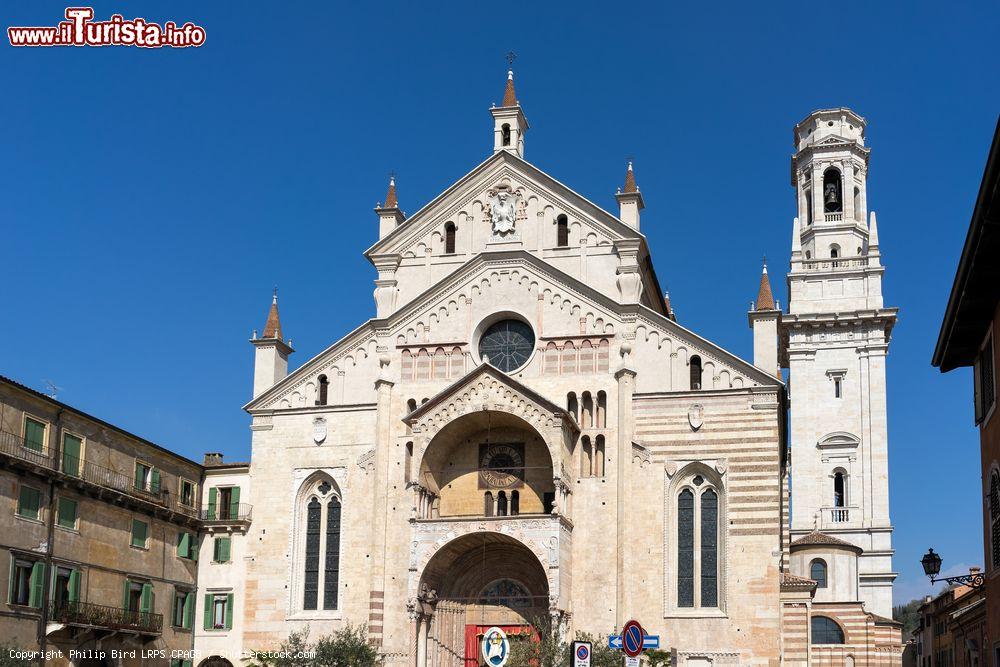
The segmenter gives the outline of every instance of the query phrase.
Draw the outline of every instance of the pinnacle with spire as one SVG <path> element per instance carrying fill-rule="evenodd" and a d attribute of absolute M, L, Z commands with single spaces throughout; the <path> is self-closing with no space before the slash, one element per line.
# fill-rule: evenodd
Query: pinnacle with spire
<path fill-rule="evenodd" d="M 267 339 L 272 339 L 283 340 L 277 302 L 277 287 L 275 287 L 273 295 L 272 302 L 264 329 L 262 338 Z"/>
<path fill-rule="evenodd" d="M 638 192 L 633 168 L 633 164 L 631 160 L 628 160 L 627 169 L 623 193 L 634 193 Z"/>
<path fill-rule="evenodd" d="M 383 208 L 388 209 L 398 208 L 398 203 L 394 175 L 391 175 L 390 178 L 387 192 Z"/>
<path fill-rule="evenodd" d="M 763 265 L 758 294 L 755 305 L 755 310 L 760 311 L 775 310 L 775 304 L 768 274 L 765 257 Z"/>
<path fill-rule="evenodd" d="M 518 103 L 515 92 L 513 74 L 513 70 L 509 69 L 501 107 L 511 107 L 518 106 Z"/>

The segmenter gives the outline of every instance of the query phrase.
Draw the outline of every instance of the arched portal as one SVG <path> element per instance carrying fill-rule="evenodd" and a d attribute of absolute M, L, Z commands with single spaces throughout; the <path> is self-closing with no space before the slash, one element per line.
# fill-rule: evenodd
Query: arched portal
<path fill-rule="evenodd" d="M 440 430 L 427 446 L 421 461 L 419 484 L 433 499 L 428 511 L 418 511 L 418 518 L 440 518 L 474 516 L 506 516 L 512 511 L 511 498 L 517 493 L 517 511 L 519 515 L 546 514 L 551 510 L 555 492 L 552 457 L 544 438 L 534 427 L 516 415 L 498 411 L 477 411 L 459 417 Z"/>
<path fill-rule="evenodd" d="M 478 664 L 477 655 L 480 636 L 491 626 L 500 626 L 514 641 L 525 640 L 533 634 L 533 625 L 549 615 L 549 582 L 544 568 L 536 555 L 523 543 L 512 536 L 494 532 L 476 532 L 459 537 L 441 547 L 429 560 L 420 577 L 420 600 L 414 614 L 417 666 Z"/>

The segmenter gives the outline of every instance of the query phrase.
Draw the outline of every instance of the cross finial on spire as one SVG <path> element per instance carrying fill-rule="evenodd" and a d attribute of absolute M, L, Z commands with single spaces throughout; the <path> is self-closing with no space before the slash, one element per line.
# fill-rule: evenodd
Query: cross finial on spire
<path fill-rule="evenodd" d="M 276 285 L 273 290 L 273 297 L 272 302 L 273 304 L 277 304 L 277 300 L 278 288 Z"/>
<path fill-rule="evenodd" d="M 509 51 L 506 56 L 506 59 L 508 63 L 509 69 L 513 69 L 512 68 L 513 63 L 517 56 L 515 52 Z"/>

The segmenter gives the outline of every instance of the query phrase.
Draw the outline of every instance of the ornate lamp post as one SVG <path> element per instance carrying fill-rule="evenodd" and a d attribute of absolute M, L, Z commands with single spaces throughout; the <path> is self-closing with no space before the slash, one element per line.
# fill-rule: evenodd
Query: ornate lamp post
<path fill-rule="evenodd" d="M 951 584 L 963 584 L 973 588 L 980 588 L 984 585 L 985 579 L 985 574 L 981 572 L 949 577 L 935 578 L 940 572 L 942 560 L 939 554 L 935 553 L 933 549 L 929 549 L 928 553 L 923 556 L 921 563 L 925 573 L 930 579 L 931 583 L 944 582 Z"/>

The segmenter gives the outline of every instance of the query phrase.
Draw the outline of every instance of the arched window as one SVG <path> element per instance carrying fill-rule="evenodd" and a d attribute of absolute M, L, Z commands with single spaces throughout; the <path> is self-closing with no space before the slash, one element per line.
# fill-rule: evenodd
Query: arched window
<path fill-rule="evenodd" d="M 702 466 L 689 477 L 682 479 L 676 498 L 676 574 L 677 578 L 676 603 L 677 608 L 720 608 L 723 565 L 719 555 L 726 553 L 722 546 L 725 522 L 721 516 L 721 489 L 717 483 L 709 479 L 710 474 L 707 468 L 703 474 L 698 473 Z"/>
<path fill-rule="evenodd" d="M 816 645 L 839 645 L 845 643 L 843 630 L 837 623 L 828 617 L 820 616 L 813 616 L 811 620 L 811 644 Z"/>
<path fill-rule="evenodd" d="M 702 387 L 702 362 L 699 356 L 696 355 L 691 357 L 689 364 L 690 368 L 690 390 L 700 390 Z"/>
<path fill-rule="evenodd" d="M 582 341 L 580 352 L 580 372 L 587 374 L 593 373 L 595 369 L 595 349 L 589 340 Z"/>
<path fill-rule="evenodd" d="M 484 495 L 484 516 L 488 517 L 492 517 L 494 514 L 494 500 L 492 492 L 488 491 Z"/>
<path fill-rule="evenodd" d="M 582 395 L 581 423 L 580 424 L 581 428 L 591 428 L 593 425 L 593 412 L 594 406 L 592 396 L 589 391 L 585 391 Z"/>
<path fill-rule="evenodd" d="M 577 358 L 576 349 L 572 341 L 567 341 L 562 350 L 562 365 L 561 372 L 564 374 L 575 374 L 577 366 Z"/>
<path fill-rule="evenodd" d="M 595 441 L 594 464 L 594 474 L 599 477 L 604 477 L 605 473 L 605 437 L 602 435 L 598 435 Z"/>
<path fill-rule="evenodd" d="M 509 146 L 511 142 L 511 130 L 510 125 L 505 123 L 501 128 L 501 142 L 502 146 Z"/>
<path fill-rule="evenodd" d="M 607 399 L 605 391 L 602 390 L 598 392 L 596 419 L 596 428 L 606 428 L 606 419 Z"/>
<path fill-rule="evenodd" d="M 326 374 L 318 376 L 318 397 L 316 401 L 316 405 L 327 405 L 328 399 L 328 380 Z"/>
<path fill-rule="evenodd" d="M 591 477 L 593 474 L 592 463 L 592 448 L 589 436 L 583 436 L 581 439 L 581 469 L 580 474 L 581 478 Z"/>
<path fill-rule="evenodd" d="M 833 479 L 834 493 L 834 507 L 846 507 L 846 474 L 842 471 L 839 470 L 834 473 Z"/>
<path fill-rule="evenodd" d="M 558 347 L 555 343 L 550 341 L 545 347 L 544 358 L 544 374 L 559 375 L 560 353 Z"/>
<path fill-rule="evenodd" d="M 412 355 L 410 351 L 406 349 L 404 349 L 401 354 L 401 379 L 406 380 L 413 380 L 413 372 L 414 364 Z"/>
<path fill-rule="evenodd" d="M 569 392 L 567 396 L 567 411 L 575 418 L 573 419 L 579 420 L 578 407 L 578 403 L 577 398 L 575 392 Z"/>
<path fill-rule="evenodd" d="M 412 463 L 414 443 L 411 441 L 406 443 L 405 447 L 404 468 L 404 482 L 408 484 L 411 480 L 412 472 Z"/>
<path fill-rule="evenodd" d="M 296 562 L 294 582 L 297 593 L 293 599 L 304 610 L 335 610 L 339 608 L 339 592 L 342 515 L 342 501 L 332 479 L 323 474 L 317 474 L 304 484 L 298 496 L 295 523 L 296 540 L 295 544 Z"/>
<path fill-rule="evenodd" d="M 511 492 L 510 503 L 510 516 L 519 516 L 519 491 L 514 490 Z"/>
<path fill-rule="evenodd" d="M 503 491 L 499 491 L 497 499 L 497 509 L 496 516 L 508 516 L 508 503 L 506 493 Z"/>
<path fill-rule="evenodd" d="M 463 375 L 465 366 L 465 356 L 460 347 L 457 346 L 452 349 L 450 357 L 451 373 L 451 378 L 458 378 Z"/>
<path fill-rule="evenodd" d="M 841 212 L 843 199 L 842 194 L 842 185 L 840 171 L 831 167 L 824 172 L 823 179 L 823 199 L 825 212 Z"/>
<path fill-rule="evenodd" d="M 855 221 L 863 221 L 864 219 L 863 211 L 861 209 L 861 203 L 860 190 L 858 187 L 854 187 L 853 195 L 854 193 L 853 201 L 854 205 Z"/>
<path fill-rule="evenodd" d="M 811 225 L 813 222 L 813 201 L 811 189 L 806 192 L 806 207 L 807 225 Z"/>
<path fill-rule="evenodd" d="M 455 246 L 456 228 L 455 224 L 452 221 L 445 224 L 445 248 L 444 252 L 447 254 L 452 254 L 456 252 Z"/>
<path fill-rule="evenodd" d="M 568 220 L 566 215 L 559 215 L 557 218 L 557 247 L 568 247 L 569 243 L 569 233 Z"/>
<path fill-rule="evenodd" d="M 989 506 L 991 529 L 991 547 L 992 567 L 1000 567 L 1000 474 L 995 468 L 991 474 L 990 488 L 989 493 Z"/>
<path fill-rule="evenodd" d="M 807 250 L 805 253 L 805 258 L 808 259 L 806 260 L 811 259 L 811 251 Z"/>
<path fill-rule="evenodd" d="M 827 588 L 827 565 L 825 561 L 821 559 L 814 559 L 810 565 L 810 578 L 817 582 L 817 588 Z"/>
<path fill-rule="evenodd" d="M 836 259 L 840 257 L 840 247 L 836 244 L 832 244 L 830 247 L 830 256 L 832 259 Z"/>
<path fill-rule="evenodd" d="M 447 379 L 448 376 L 449 360 L 448 356 L 443 347 L 438 347 L 435 351 L 432 359 L 433 379 Z"/>

